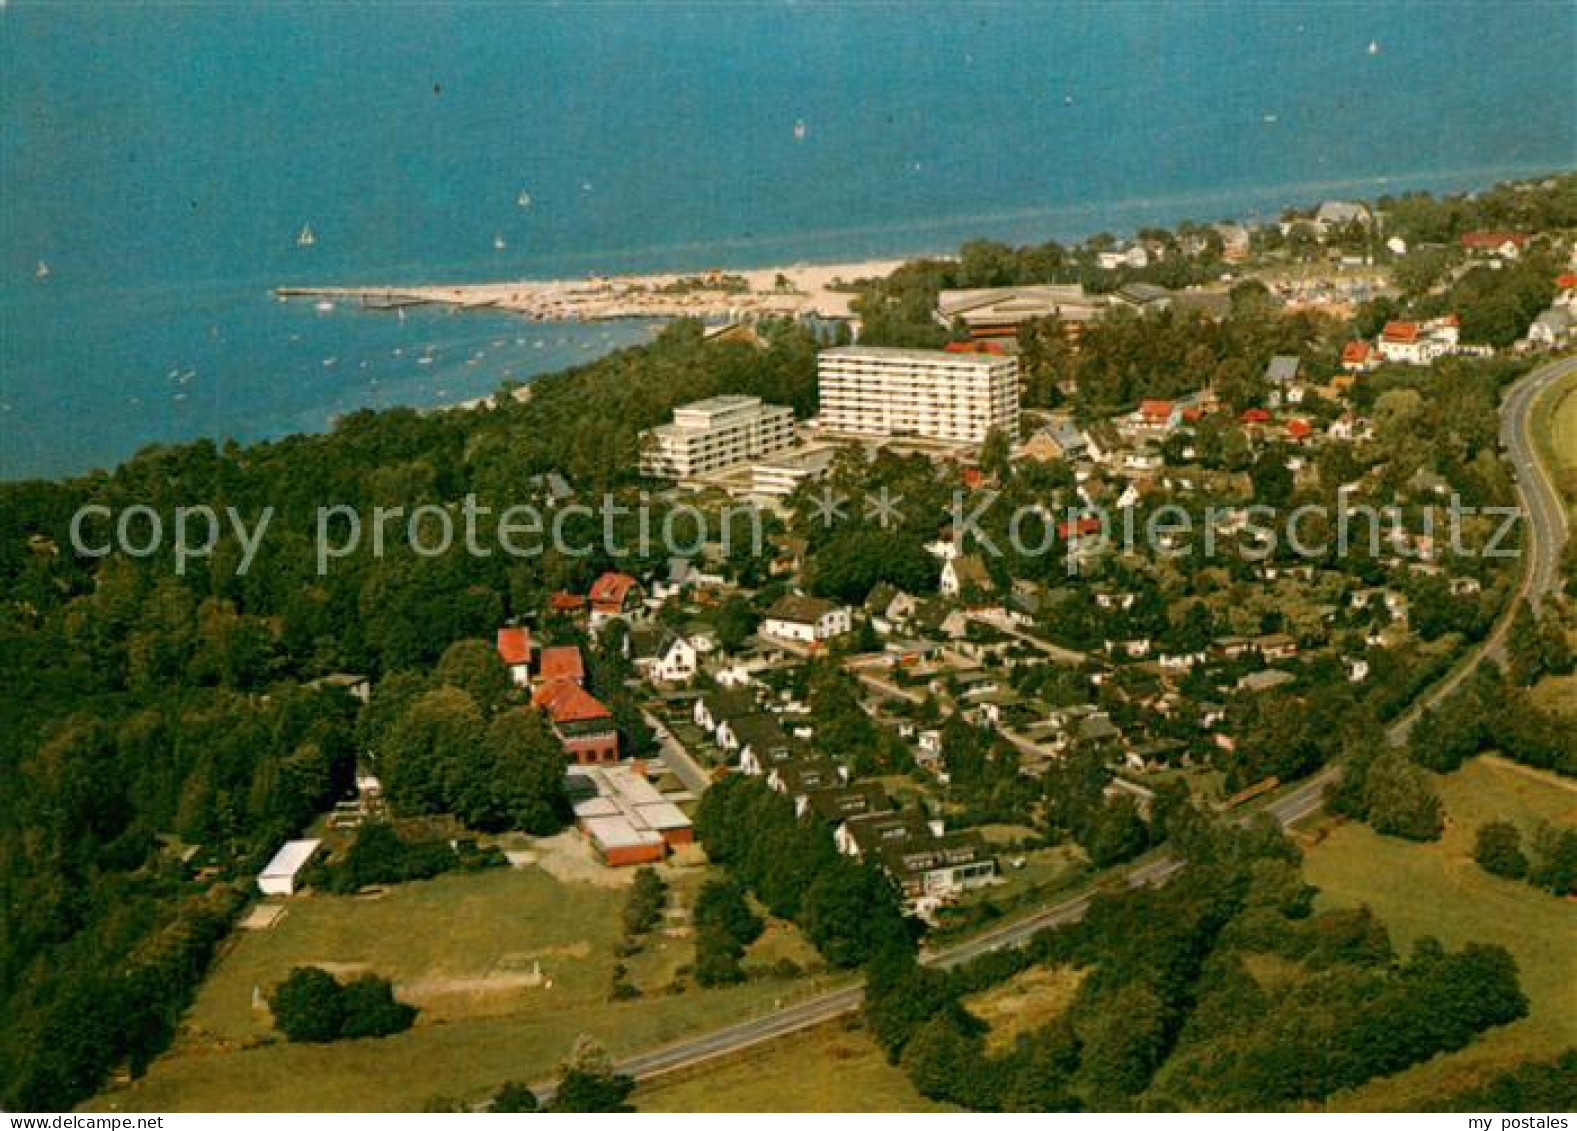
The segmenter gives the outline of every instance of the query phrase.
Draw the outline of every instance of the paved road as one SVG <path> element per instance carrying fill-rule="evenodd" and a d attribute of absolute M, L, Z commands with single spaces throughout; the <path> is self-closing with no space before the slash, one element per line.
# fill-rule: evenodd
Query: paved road
<path fill-rule="evenodd" d="M 1513 387 L 1503 408 L 1501 438 L 1519 481 L 1519 491 L 1528 523 L 1529 539 L 1526 547 L 1532 558 L 1532 568 L 1525 573 L 1519 596 L 1527 596 L 1537 608 L 1542 597 L 1554 589 L 1558 580 L 1560 554 L 1568 531 L 1567 510 L 1548 470 L 1539 462 L 1529 426 L 1534 402 L 1557 381 L 1577 371 L 1577 358 L 1568 358 L 1542 367 Z"/>
<path fill-rule="evenodd" d="M 1519 497 L 1529 520 L 1524 548 L 1524 577 L 1517 594 L 1535 600 L 1554 588 L 1567 519 L 1551 479 L 1536 459 L 1529 429 L 1531 406 L 1546 387 L 1577 369 L 1577 359 L 1564 359 L 1535 370 L 1511 389 L 1502 407 L 1502 438 L 1517 474 Z M 700 1063 L 794 1032 L 801 1031 L 860 1008 L 864 989 L 856 984 L 706 1034 L 626 1058 L 616 1064 L 617 1071 L 642 1079 Z M 1087 893 L 923 956 L 922 962 L 951 967 L 987 952 L 1025 943 L 1039 931 L 1081 918 L 1093 897 Z M 1338 779 L 1340 767 L 1328 766 L 1265 807 L 1284 827 L 1320 809 L 1326 788 Z M 1500 656 L 1509 624 L 1507 615 L 1480 646 L 1477 656 L 1420 698 L 1413 710 L 1393 724 L 1388 733 L 1393 742 L 1403 739 L 1418 711 L 1446 697 L 1470 673 L 1478 658 Z M 1127 872 L 1126 881 L 1131 886 L 1162 883 L 1185 865 L 1164 854 Z"/>
<path fill-rule="evenodd" d="M 1070 666 L 1080 666 L 1091 658 L 1084 653 L 1063 647 L 1021 630 L 1004 617 L 982 612 L 969 613 L 969 618 L 1014 638 L 1040 651 L 1056 662 Z"/>
<path fill-rule="evenodd" d="M 1545 595 L 1553 591 L 1559 582 L 1560 557 L 1567 533 L 1567 511 L 1550 475 L 1539 461 L 1531 427 L 1533 407 L 1541 395 L 1554 384 L 1577 371 L 1577 358 L 1566 358 L 1549 363 L 1531 372 L 1510 389 L 1501 407 L 1501 442 L 1514 469 L 1523 524 L 1523 576 L 1512 602 L 1470 661 L 1461 663 L 1396 721 L 1389 732 L 1393 742 L 1403 742 L 1422 711 L 1445 699 L 1470 677 L 1481 659 L 1487 658 L 1502 662 L 1514 610 L 1525 597 L 1537 608 Z"/>
<path fill-rule="evenodd" d="M 685 787 L 698 797 L 710 786 L 710 779 L 703 768 L 674 736 L 666 724 L 647 711 L 643 717 L 657 736 L 660 759 L 668 769 L 678 777 Z"/>

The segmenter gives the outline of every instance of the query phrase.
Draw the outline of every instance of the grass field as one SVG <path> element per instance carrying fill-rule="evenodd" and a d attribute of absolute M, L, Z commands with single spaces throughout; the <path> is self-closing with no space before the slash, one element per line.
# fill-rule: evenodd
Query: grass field
<path fill-rule="evenodd" d="M 590 1033 L 617 1055 L 657 1046 L 767 1010 L 774 1004 L 833 984 L 829 978 L 758 979 L 724 990 L 670 989 L 678 971 L 693 960 L 693 943 L 680 913 L 667 931 L 647 935 L 642 952 L 623 960 L 643 997 L 615 1004 L 608 999 L 625 889 L 560 881 L 536 866 L 447 876 L 393 888 L 377 898 L 306 896 L 290 900 L 286 915 L 268 930 L 235 934 L 191 1008 L 176 1044 L 140 1081 L 97 1097 L 92 1107 L 131 1110 L 419 1110 L 437 1094 L 471 1101 L 486 1096 L 506 1079 L 550 1079 L 578 1033 Z M 394 1037 L 315 1046 L 285 1044 L 274 1031 L 266 1009 L 254 1005 L 254 988 L 265 994 L 293 967 L 307 963 L 346 973 L 368 970 L 394 979 L 397 994 L 422 1009 L 414 1029 Z M 785 956 L 806 965 L 814 954 L 790 926 L 773 924 L 747 957 L 747 966 L 764 967 Z M 672 875 L 677 904 L 685 905 L 707 870 L 698 867 Z"/>
<path fill-rule="evenodd" d="M 1540 680 L 1531 690 L 1532 701 L 1541 709 L 1569 715 L 1577 714 L 1577 673 L 1564 676 L 1548 676 Z"/>
<path fill-rule="evenodd" d="M 966 1008 L 988 1026 L 986 1048 L 993 1053 L 1010 1051 L 1020 1034 L 1031 1032 L 1051 1022 L 1068 1007 L 1088 971 L 1065 966 L 1034 966 L 994 987 L 962 999 Z"/>
<path fill-rule="evenodd" d="M 736 1055 L 641 1085 L 632 1100 L 641 1111 L 835 1112 L 928 1112 L 953 1110 L 920 1097 L 899 1068 L 890 1065 L 866 1032 L 848 1022 L 836 1022 L 754 1047 Z"/>
<path fill-rule="evenodd" d="M 1566 498 L 1569 510 L 1577 512 L 1577 375 L 1572 375 L 1559 382 L 1542 396 L 1536 410 L 1534 425 L 1535 441 L 1557 487 Z"/>
<path fill-rule="evenodd" d="M 1361 824 L 1327 822 L 1310 829 L 1311 845 L 1306 846 L 1306 872 L 1320 890 L 1320 907 L 1369 905 L 1386 924 L 1399 948 L 1424 935 L 1434 935 L 1451 947 L 1475 940 L 1502 944 L 1516 956 L 1521 983 L 1532 1004 L 1529 1017 L 1486 1034 L 1466 1048 L 1333 1098 L 1332 1107 L 1351 1110 L 1416 1110 L 1421 1104 L 1475 1083 L 1501 1069 L 1531 1057 L 1548 1057 L 1577 1043 L 1577 906 L 1523 884 L 1490 876 L 1477 866 L 1471 855 L 1477 826 L 1500 816 L 1528 826 L 1541 819 L 1564 825 L 1577 824 L 1577 784 L 1492 757 L 1483 757 L 1438 780 L 1449 821 L 1441 842 L 1421 845 L 1379 836 Z"/>

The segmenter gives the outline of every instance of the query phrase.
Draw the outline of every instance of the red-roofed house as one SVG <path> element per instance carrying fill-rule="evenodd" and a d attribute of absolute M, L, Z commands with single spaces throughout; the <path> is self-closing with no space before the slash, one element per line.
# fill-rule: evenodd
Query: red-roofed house
<path fill-rule="evenodd" d="M 1301 442 L 1308 439 L 1312 432 L 1311 425 L 1307 420 L 1300 418 L 1291 418 L 1286 421 L 1285 429 L 1288 439 Z"/>
<path fill-rule="evenodd" d="M 1404 364 L 1427 365 L 1456 346 L 1459 334 L 1459 319 L 1453 314 L 1425 323 L 1394 321 L 1386 324 L 1378 340 L 1378 352 L 1385 360 Z"/>
<path fill-rule="evenodd" d="M 1135 424 L 1144 429 L 1154 432 L 1168 432 L 1178 424 L 1180 413 L 1172 400 L 1146 399 L 1141 402 L 1133 418 Z"/>
<path fill-rule="evenodd" d="M 1563 291 L 1577 289 L 1577 273 L 1564 273 L 1557 276 L 1555 280 L 1555 285 L 1558 289 Z"/>
<path fill-rule="evenodd" d="M 533 696 L 533 704 L 546 712 L 567 756 L 579 764 L 610 764 L 618 761 L 618 736 L 611 713 L 607 707 L 577 684 L 566 679 L 541 684 Z"/>
<path fill-rule="evenodd" d="M 1064 541 L 1076 542 L 1083 538 L 1098 534 L 1102 528 L 1100 518 L 1093 516 L 1086 516 L 1073 521 L 1065 521 L 1057 523 L 1056 530 L 1058 538 Z"/>
<path fill-rule="evenodd" d="M 543 648 L 539 660 L 539 679 L 544 685 L 555 682 L 564 681 L 580 685 L 584 684 L 585 675 L 583 662 L 578 647 L 571 645 L 564 645 Z"/>
<path fill-rule="evenodd" d="M 636 614 L 642 607 L 644 592 L 635 578 L 622 573 L 610 571 L 601 575 L 593 582 L 589 595 L 592 624 L 596 625 L 609 619 Z"/>
<path fill-rule="evenodd" d="M 1269 411 L 1262 408 L 1251 408 L 1242 412 L 1240 416 L 1240 423 L 1266 425 L 1272 419 Z"/>
<path fill-rule="evenodd" d="M 584 596 L 563 591 L 557 591 L 549 597 L 549 606 L 551 611 L 556 614 L 568 616 L 578 615 L 586 609 L 586 600 Z"/>
<path fill-rule="evenodd" d="M 1517 258 L 1528 240 L 1527 234 L 1505 231 L 1475 231 L 1462 234 L 1460 238 L 1461 245 L 1467 252 L 1496 256 L 1503 259 L 1512 260 Z"/>
<path fill-rule="evenodd" d="M 1379 358 L 1374 348 L 1364 341 L 1352 341 L 1344 346 L 1341 357 L 1342 368 L 1349 373 L 1360 373 L 1369 371 L 1379 364 Z"/>
<path fill-rule="evenodd" d="M 497 630 L 496 643 L 498 654 L 508 670 L 512 682 L 517 686 L 526 686 L 529 681 L 529 670 L 531 651 L 531 639 L 529 627 L 505 627 Z"/>

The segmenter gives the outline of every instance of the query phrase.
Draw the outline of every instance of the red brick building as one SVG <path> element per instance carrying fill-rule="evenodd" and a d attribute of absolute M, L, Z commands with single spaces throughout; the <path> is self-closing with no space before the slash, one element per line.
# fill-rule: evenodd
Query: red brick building
<path fill-rule="evenodd" d="M 541 684 L 533 696 L 533 703 L 546 712 L 568 758 L 580 765 L 617 763 L 619 757 L 618 736 L 611 713 L 607 707 L 573 681 L 561 679 Z"/>

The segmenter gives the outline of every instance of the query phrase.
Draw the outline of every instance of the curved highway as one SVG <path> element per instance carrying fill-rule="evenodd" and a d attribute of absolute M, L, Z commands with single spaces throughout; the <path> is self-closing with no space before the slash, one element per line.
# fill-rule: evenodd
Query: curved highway
<path fill-rule="evenodd" d="M 1453 692 L 1484 657 L 1500 658 L 1514 608 L 1524 597 L 1536 603 L 1555 587 L 1568 519 L 1551 477 L 1538 460 L 1530 429 L 1532 409 L 1543 391 L 1577 369 L 1577 357 L 1544 364 L 1511 387 L 1501 407 L 1501 439 L 1516 475 L 1519 499 L 1527 524 L 1523 544 L 1524 572 L 1514 601 L 1476 651 L 1414 703 L 1413 707 L 1387 730 L 1391 742 L 1403 741 L 1419 713 Z M 863 986 L 855 984 L 695 1037 L 618 1060 L 615 1070 L 640 1080 L 733 1053 L 781 1036 L 807 1029 L 858 1009 L 863 999 Z M 1024 943 L 1040 931 L 1082 918 L 1093 896 L 1084 894 L 921 957 L 925 963 L 952 967 L 987 952 Z M 1341 773 L 1333 764 L 1307 779 L 1263 809 L 1285 827 L 1321 808 L 1326 789 Z M 1162 883 L 1185 865 L 1165 854 L 1127 872 L 1126 882 L 1132 886 Z M 551 1095 L 552 1087 L 541 1087 L 539 1096 Z"/>

